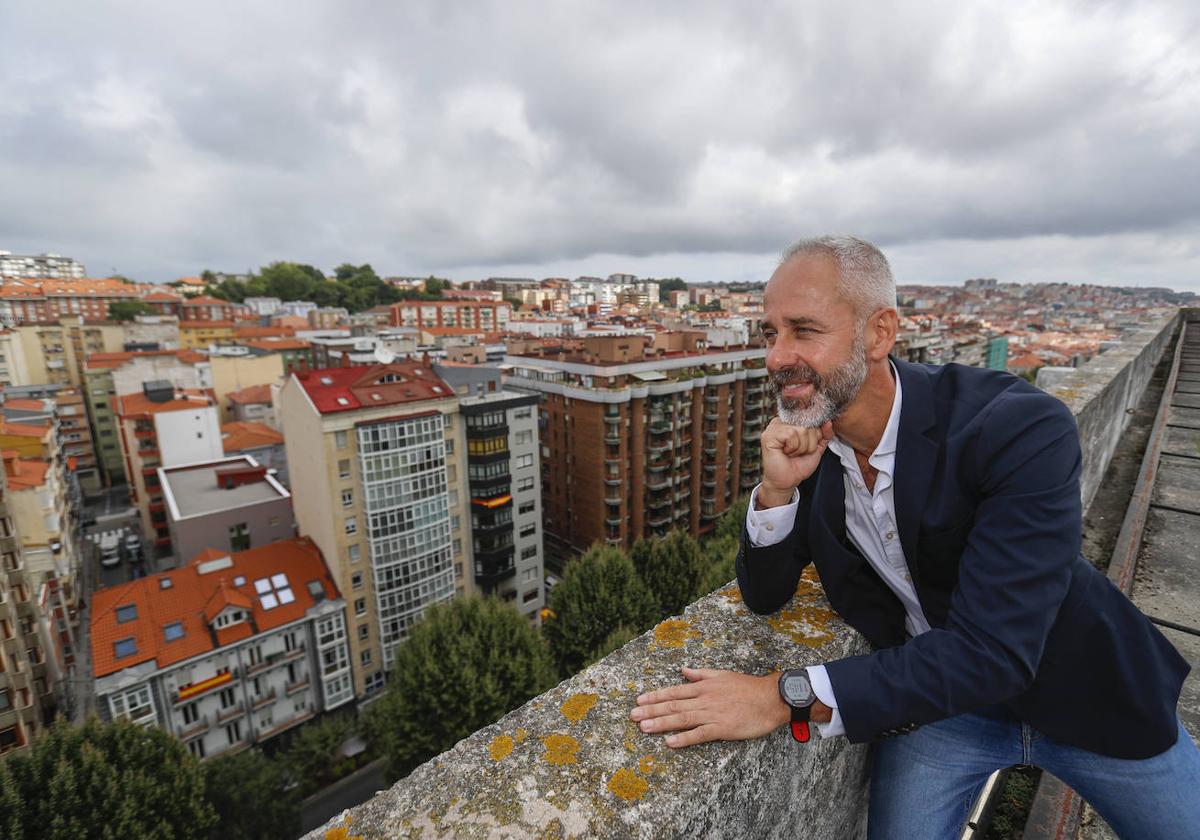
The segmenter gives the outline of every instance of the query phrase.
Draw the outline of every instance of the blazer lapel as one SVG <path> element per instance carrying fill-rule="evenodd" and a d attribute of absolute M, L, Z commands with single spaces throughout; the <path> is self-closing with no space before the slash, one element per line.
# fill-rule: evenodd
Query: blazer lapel
<path fill-rule="evenodd" d="M 939 445 L 933 435 L 936 425 L 936 416 L 934 410 L 934 392 L 927 372 L 922 367 L 893 359 L 903 390 L 899 431 L 897 443 L 893 496 L 901 542 L 911 578 L 915 584 L 919 577 L 916 550 L 921 514 L 928 496 Z"/>

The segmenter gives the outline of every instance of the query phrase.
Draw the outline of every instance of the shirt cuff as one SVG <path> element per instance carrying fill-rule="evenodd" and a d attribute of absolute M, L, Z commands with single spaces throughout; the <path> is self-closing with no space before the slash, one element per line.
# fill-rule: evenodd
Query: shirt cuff
<path fill-rule="evenodd" d="M 795 489 L 788 504 L 762 510 L 756 509 L 756 501 L 760 486 L 756 486 L 752 492 L 748 508 L 746 528 L 750 544 L 756 547 L 767 547 L 783 541 L 790 533 L 793 527 L 799 503 L 799 490 Z"/>
<path fill-rule="evenodd" d="M 818 700 L 832 709 L 832 717 L 828 723 L 819 723 L 815 724 L 822 739 L 845 735 L 846 731 L 839 711 L 837 707 L 836 700 L 831 683 L 824 665 L 815 665 L 806 668 L 811 686 Z"/>

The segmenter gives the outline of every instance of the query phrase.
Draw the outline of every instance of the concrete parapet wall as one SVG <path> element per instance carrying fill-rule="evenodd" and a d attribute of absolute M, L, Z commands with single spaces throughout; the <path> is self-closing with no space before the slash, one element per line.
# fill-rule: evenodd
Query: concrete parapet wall
<path fill-rule="evenodd" d="M 1094 497 L 1129 418 L 1129 411 L 1137 405 L 1180 322 L 1180 314 L 1176 313 L 1125 335 L 1119 345 L 1092 359 L 1082 366 L 1069 372 L 1054 371 L 1050 382 L 1039 376 L 1038 384 L 1060 399 L 1072 410 L 1078 425 L 1083 455 L 1083 471 L 1081 479 L 1081 495 L 1085 510 Z"/>
<path fill-rule="evenodd" d="M 667 620 L 615 653 L 459 743 L 372 799 L 307 836 L 314 838 L 360 836 L 364 838 L 503 837 L 721 837 L 858 838 L 864 836 L 867 788 L 866 749 L 839 738 L 798 745 L 784 729 L 754 742 L 704 744 L 672 752 L 660 735 L 645 735 L 627 718 L 639 692 L 678 683 L 681 665 L 765 673 L 864 652 L 865 642 L 832 614 L 810 569 L 790 604 L 772 617 L 758 617 L 744 607 L 735 584 L 690 605 L 682 618 Z"/>

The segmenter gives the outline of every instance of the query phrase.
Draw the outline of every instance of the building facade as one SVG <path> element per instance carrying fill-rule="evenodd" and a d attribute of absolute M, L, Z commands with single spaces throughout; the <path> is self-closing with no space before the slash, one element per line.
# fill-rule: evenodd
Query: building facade
<path fill-rule="evenodd" d="M 447 300 L 419 301 L 401 301 L 391 305 L 391 327 L 419 327 L 434 328 L 441 327 L 479 329 L 488 332 L 505 330 L 511 313 L 511 306 L 508 302 Z"/>
<path fill-rule="evenodd" d="M 707 533 L 735 498 L 756 486 L 761 470 L 759 435 L 773 413 L 763 347 L 707 349 L 700 334 L 685 333 L 683 342 L 656 347 L 644 336 L 612 336 L 585 338 L 583 352 L 506 356 L 509 385 L 542 393 L 540 429 L 543 451 L 542 480 L 548 555 L 557 563 L 599 541 L 628 548 L 638 539 L 682 529 L 696 535 Z"/>
<path fill-rule="evenodd" d="M 65 278 L 70 279 L 86 277 L 86 267 L 75 259 L 54 254 L 20 255 L 7 251 L 0 251 L 0 278 Z"/>
<path fill-rule="evenodd" d="M 297 538 L 231 554 L 208 550 L 181 567 L 94 593 L 91 630 L 95 692 L 102 717 L 158 726 L 184 741 L 191 753 L 201 759 L 232 752 L 265 740 L 354 699 L 346 640 L 345 605 L 314 543 Z"/>
<path fill-rule="evenodd" d="M 382 689 L 396 647 L 428 606 L 474 590 L 470 539 L 464 538 L 470 518 L 462 421 L 453 389 L 420 362 L 408 362 L 366 367 L 351 367 L 293 373 L 280 392 L 279 403 L 286 421 L 285 444 L 292 487 L 305 488 L 293 498 L 300 533 L 313 539 L 328 559 L 336 581 L 350 603 L 350 642 L 357 694 L 369 697 Z"/>

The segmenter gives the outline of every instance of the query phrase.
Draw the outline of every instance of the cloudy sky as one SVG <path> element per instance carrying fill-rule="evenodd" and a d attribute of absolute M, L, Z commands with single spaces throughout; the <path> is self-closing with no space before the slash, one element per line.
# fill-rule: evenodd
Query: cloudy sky
<path fill-rule="evenodd" d="M 703 282 L 766 278 L 780 249 L 796 237 L 831 231 L 857 232 L 885 247 L 901 282 L 958 283 L 969 276 L 1158 285 L 1200 291 L 1200 2 L 1174 2 L 721 2 L 636 3 L 406 2 L 12 2 L 0 11 L 0 249 L 75 255 L 96 275 L 118 272 L 157 282 L 209 268 L 239 272 L 279 258 L 308 262 L 328 270 L 342 261 L 371 262 L 382 274 L 439 274 L 456 278 L 633 273 Z"/>

